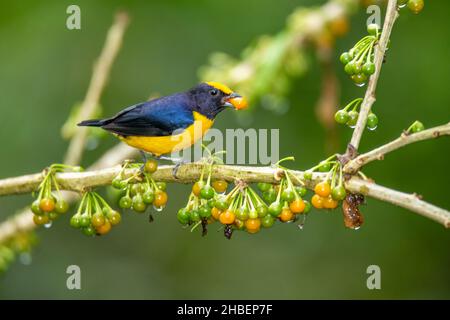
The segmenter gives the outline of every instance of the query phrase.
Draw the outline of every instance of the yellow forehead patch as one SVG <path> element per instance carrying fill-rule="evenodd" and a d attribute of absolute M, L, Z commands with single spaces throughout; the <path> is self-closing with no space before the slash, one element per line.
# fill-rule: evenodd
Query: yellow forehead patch
<path fill-rule="evenodd" d="M 207 82 L 205 83 L 219 90 L 228 95 L 229 93 L 230 95 L 233 91 L 227 86 L 223 84 L 217 82 L 211 81 L 209 82 Z"/>

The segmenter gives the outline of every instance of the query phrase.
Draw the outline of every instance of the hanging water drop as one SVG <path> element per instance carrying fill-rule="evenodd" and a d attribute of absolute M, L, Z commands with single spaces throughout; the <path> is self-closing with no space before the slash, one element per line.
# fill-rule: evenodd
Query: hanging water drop
<path fill-rule="evenodd" d="M 373 126 L 375 127 L 368 127 L 368 130 L 373 131 L 377 129 L 377 126 Z"/>
<path fill-rule="evenodd" d="M 49 229 L 52 225 L 52 221 L 51 221 L 43 226 L 46 228 Z"/>
<path fill-rule="evenodd" d="M 160 212 L 165 208 L 163 206 L 157 207 L 158 206 L 153 206 L 154 210 L 158 211 L 156 212 Z"/>

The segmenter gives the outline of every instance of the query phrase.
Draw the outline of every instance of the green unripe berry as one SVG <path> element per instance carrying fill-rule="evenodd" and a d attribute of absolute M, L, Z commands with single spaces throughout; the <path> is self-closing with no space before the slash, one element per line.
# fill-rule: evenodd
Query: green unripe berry
<path fill-rule="evenodd" d="M 266 202 L 271 203 L 275 201 L 277 197 L 277 194 L 274 188 L 270 188 L 269 190 L 265 191 L 262 195 L 263 198 Z"/>
<path fill-rule="evenodd" d="M 33 201 L 33 202 L 31 206 L 31 210 L 34 214 L 39 215 L 43 215 L 44 213 L 40 208 L 40 200 L 37 200 Z"/>
<path fill-rule="evenodd" d="M 375 64 L 371 62 L 367 62 L 363 65 L 362 70 L 362 72 L 367 76 L 368 76 L 372 75 L 375 71 Z"/>
<path fill-rule="evenodd" d="M 189 211 L 185 208 L 183 208 L 179 210 L 177 214 L 177 218 L 180 223 L 184 225 L 188 224 L 190 220 L 190 216 Z"/>
<path fill-rule="evenodd" d="M 293 200 L 294 200 L 295 196 L 294 190 L 285 188 L 287 189 L 282 190 L 284 191 L 282 192 L 281 193 L 281 199 L 285 201 L 290 202 Z"/>
<path fill-rule="evenodd" d="M 362 73 L 357 73 L 352 75 L 351 78 L 354 83 L 358 86 L 362 86 L 366 83 L 367 79 L 367 77 L 364 73 L 360 72 Z"/>
<path fill-rule="evenodd" d="M 71 217 L 70 221 L 70 225 L 74 228 L 80 228 L 81 224 L 80 223 L 80 217 L 76 215 L 75 215 Z"/>
<path fill-rule="evenodd" d="M 330 171 L 331 167 L 331 164 L 329 162 L 323 161 L 319 163 L 321 164 L 320 165 L 318 169 L 321 172 L 326 172 Z"/>
<path fill-rule="evenodd" d="M 266 205 L 265 204 L 262 204 L 258 205 L 257 209 L 257 213 L 260 218 L 261 216 L 261 218 L 266 216 L 268 212 L 268 209 Z"/>
<path fill-rule="evenodd" d="M 136 194 L 132 199 L 132 207 L 134 211 L 141 213 L 145 211 L 147 207 L 147 206 L 144 202 L 142 197 L 140 194 Z"/>
<path fill-rule="evenodd" d="M 193 222 L 197 222 L 201 220 L 201 218 L 198 210 L 192 210 L 190 213 L 190 220 Z"/>
<path fill-rule="evenodd" d="M 201 198 L 206 199 L 212 199 L 214 196 L 215 192 L 214 188 L 208 185 L 205 185 L 205 186 L 201 188 L 200 195 Z"/>
<path fill-rule="evenodd" d="M 164 191 L 166 190 L 167 186 L 168 185 L 164 182 L 156 182 L 156 185 L 159 190 Z"/>
<path fill-rule="evenodd" d="M 332 198 L 335 200 L 339 201 L 344 200 L 346 196 L 346 192 L 345 188 L 341 185 L 342 186 L 336 186 L 336 187 L 332 189 L 331 194 Z"/>
<path fill-rule="evenodd" d="M 424 130 L 425 128 L 422 122 L 418 121 L 417 121 L 412 125 L 411 130 L 412 133 L 416 133 Z"/>
<path fill-rule="evenodd" d="M 264 192 L 270 189 L 272 185 L 268 183 L 261 182 L 257 184 L 258 189 L 262 192 Z"/>
<path fill-rule="evenodd" d="M 86 227 L 90 225 L 91 224 L 91 220 L 89 216 L 87 215 L 82 215 L 80 218 L 80 226 L 82 227 Z"/>
<path fill-rule="evenodd" d="M 124 181 L 119 178 L 114 178 L 112 182 L 112 187 L 116 189 L 120 189 L 118 190 L 125 188 L 127 184 L 126 181 Z"/>
<path fill-rule="evenodd" d="M 346 124 L 351 127 L 354 127 L 356 125 L 359 115 L 358 111 L 354 110 L 350 111 L 348 115 L 349 115 L 349 119 Z"/>
<path fill-rule="evenodd" d="M 349 53 L 347 52 L 345 52 L 340 55 L 340 59 L 341 63 L 345 64 L 344 65 L 348 64 L 351 60 L 352 59 Z"/>
<path fill-rule="evenodd" d="M 304 197 L 306 195 L 307 191 L 307 189 L 303 186 L 300 186 L 296 187 L 296 190 L 298 194 L 300 197 Z"/>
<path fill-rule="evenodd" d="M 375 130 L 377 128 L 378 122 L 378 118 L 374 113 L 370 113 L 368 116 L 367 121 L 367 128 L 370 130 Z"/>
<path fill-rule="evenodd" d="M 268 228 L 272 227 L 275 222 L 275 219 L 270 215 L 265 215 L 261 220 L 261 224 L 264 228 Z"/>
<path fill-rule="evenodd" d="M 242 221 L 246 221 L 249 217 L 249 213 L 248 209 L 244 207 L 239 207 L 235 214 L 237 219 L 241 220 Z"/>
<path fill-rule="evenodd" d="M 67 202 L 63 199 L 58 199 L 55 205 L 55 209 L 56 213 L 61 214 L 63 214 L 67 212 L 69 208 L 69 206 Z"/>
<path fill-rule="evenodd" d="M 335 114 L 335 116 L 334 117 L 336 122 L 340 124 L 346 124 L 349 118 L 348 113 L 346 110 L 338 110 Z"/>
<path fill-rule="evenodd" d="M 82 229 L 83 233 L 88 236 L 94 236 L 96 233 L 96 231 L 94 227 L 92 226 L 87 226 Z"/>
<path fill-rule="evenodd" d="M 305 200 L 303 200 L 303 201 L 305 205 L 305 207 L 303 211 L 304 214 L 308 213 L 311 209 L 311 205 L 309 201 Z"/>
<path fill-rule="evenodd" d="M 127 209 L 131 208 L 132 203 L 132 199 L 128 196 L 124 196 L 120 198 L 119 203 L 119 207 L 123 209 Z"/>
<path fill-rule="evenodd" d="M 200 207 L 198 211 L 199 211 L 199 214 L 201 218 L 209 218 L 211 215 L 211 209 L 207 206 L 204 206 Z"/>
<path fill-rule="evenodd" d="M 278 217 L 282 210 L 282 204 L 279 202 L 274 202 L 272 203 L 271 203 L 268 209 L 269 214 L 274 217 Z"/>
<path fill-rule="evenodd" d="M 353 75 L 355 72 L 354 71 L 356 63 L 353 61 L 351 61 L 345 65 L 344 69 L 345 73 L 347 73 L 349 75 Z"/>
<path fill-rule="evenodd" d="M 152 204 L 155 198 L 154 192 L 152 190 L 148 190 L 143 194 L 142 199 L 145 204 Z"/>

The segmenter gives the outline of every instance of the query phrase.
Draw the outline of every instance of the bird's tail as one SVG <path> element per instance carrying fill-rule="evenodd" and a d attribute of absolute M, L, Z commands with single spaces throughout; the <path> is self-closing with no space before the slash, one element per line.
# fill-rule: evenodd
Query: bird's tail
<path fill-rule="evenodd" d="M 100 127 L 106 124 L 107 124 L 109 119 L 95 119 L 91 120 L 86 120 L 81 122 L 76 125 L 80 126 L 87 126 Z"/>

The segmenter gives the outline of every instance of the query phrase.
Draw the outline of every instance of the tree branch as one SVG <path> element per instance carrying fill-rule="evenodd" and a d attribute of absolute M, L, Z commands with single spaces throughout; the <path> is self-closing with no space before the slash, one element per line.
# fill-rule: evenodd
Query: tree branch
<path fill-rule="evenodd" d="M 116 165 L 111 167 L 96 170 L 81 172 L 57 173 L 55 176 L 61 190 L 65 190 L 81 192 L 87 189 L 111 184 L 112 180 L 122 171 L 122 165 Z M 212 178 L 233 182 L 237 180 L 241 180 L 249 183 L 258 182 L 277 183 L 277 176 L 278 168 L 270 167 L 235 166 L 225 165 L 214 165 L 212 169 Z M 197 163 L 189 163 L 179 167 L 176 179 L 173 175 L 173 165 L 160 166 L 152 176 L 156 181 L 183 183 L 191 183 L 196 181 L 201 177 L 202 168 L 207 164 Z M 9 178 L 0 180 L 0 196 L 15 194 L 29 193 L 37 189 L 45 176 L 41 173 L 26 175 L 13 178 Z M 311 180 L 305 180 L 306 187 L 312 188 L 316 183 L 325 179 L 327 173 L 314 172 Z M 122 174 L 124 179 L 139 174 L 139 169 L 125 169 Z M 304 179 L 304 171 L 291 170 L 292 175 L 303 181 Z"/>
<path fill-rule="evenodd" d="M 375 93 L 383 62 L 386 50 L 394 23 L 398 16 L 397 5 L 397 0 L 389 0 L 387 7 L 387 10 L 383 27 L 380 39 L 375 48 L 375 56 L 374 60 L 375 66 L 375 73 L 370 77 L 365 95 L 360 110 L 358 120 L 351 139 L 347 153 L 351 153 L 350 148 L 356 150 L 358 149 L 361 138 L 366 126 L 367 118 L 371 110 L 371 108 L 376 99 L 375 97 Z"/>
<path fill-rule="evenodd" d="M 378 185 L 370 181 L 359 179 L 361 178 L 353 177 L 345 183 L 345 187 L 350 191 L 356 193 L 360 193 L 370 197 L 402 207 L 439 223 L 445 227 L 450 229 L 450 211 L 438 207 L 423 201 L 419 195 L 415 194 L 409 194 L 401 192 Z"/>
<path fill-rule="evenodd" d="M 75 122 L 77 123 L 82 120 L 90 118 L 94 115 L 99 103 L 100 97 L 108 78 L 113 63 L 121 47 L 124 33 L 128 25 L 129 19 L 127 14 L 123 12 L 116 13 L 114 24 L 109 29 L 105 43 L 99 58 L 95 65 L 89 87 Z M 88 134 L 88 127 L 79 127 L 70 142 L 64 161 L 65 164 L 71 165 L 75 165 L 80 162 L 85 144 Z"/>
<path fill-rule="evenodd" d="M 360 155 L 354 159 L 349 161 L 344 167 L 343 170 L 345 173 L 352 174 L 356 172 L 363 166 L 375 160 L 383 160 L 385 155 L 386 154 L 400 148 L 412 143 L 430 139 L 435 138 L 446 135 L 450 135 L 450 123 L 435 127 L 413 134 L 407 135 L 403 133 L 400 137 L 390 142 L 368 152 Z"/>
<path fill-rule="evenodd" d="M 450 227 L 450 212 L 422 201 L 419 197 L 386 188 L 356 177 L 345 182 L 346 189 L 352 192 L 359 193 L 403 207 L 440 223 L 446 227 Z M 74 191 L 81 191 L 86 189 L 109 184 L 121 172 L 121 166 L 117 165 L 108 168 L 84 172 L 68 173 L 60 173 L 55 176 L 62 189 Z M 278 183 L 278 169 L 273 167 L 258 167 L 242 166 L 214 165 L 212 172 L 212 178 L 230 181 L 242 180 L 248 182 L 259 182 Z M 204 164 L 192 163 L 180 167 L 177 174 L 178 179 L 174 178 L 172 172 L 174 166 L 161 166 L 153 175 L 154 179 L 158 181 L 186 183 L 193 183 L 199 179 Z M 0 195 L 6 195 L 8 191 L 27 192 L 34 190 L 42 179 L 42 174 L 36 174 L 10 179 L 0 180 Z M 306 187 L 312 189 L 316 183 L 324 180 L 327 173 L 314 172 L 311 180 L 304 180 L 304 172 L 292 170 L 289 172 L 298 179 L 293 179 L 294 184 L 298 180 L 305 181 Z M 139 173 L 139 169 L 128 169 L 123 172 L 125 178 Z M 23 182 L 29 178 L 28 184 Z"/>

